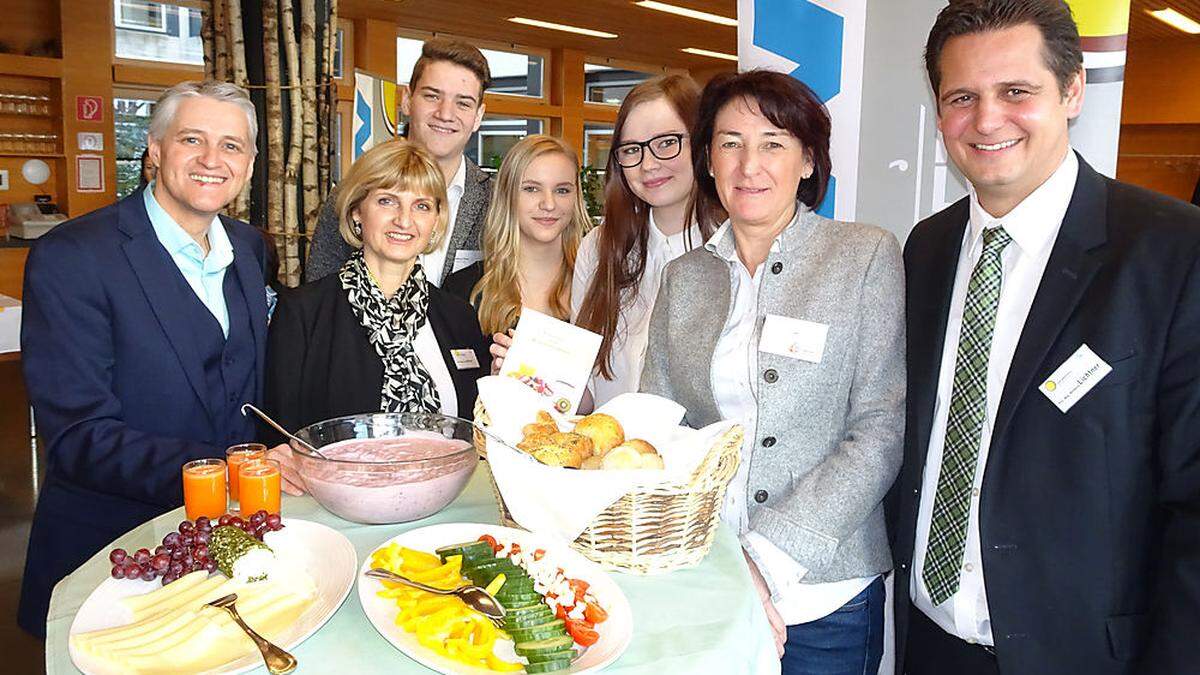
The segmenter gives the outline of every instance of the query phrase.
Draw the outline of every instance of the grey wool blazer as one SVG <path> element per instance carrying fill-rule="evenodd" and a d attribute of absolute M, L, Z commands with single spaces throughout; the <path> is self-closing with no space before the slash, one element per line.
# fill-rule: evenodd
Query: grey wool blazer
<path fill-rule="evenodd" d="M 779 250 L 771 252 L 761 268 L 756 337 L 770 314 L 829 325 L 823 356 L 817 363 L 755 350 L 748 368 L 757 382 L 758 421 L 752 441 L 743 447 L 743 462 L 749 462 L 747 497 L 750 526 L 809 570 L 804 583 L 819 583 L 880 574 L 892 568 L 882 502 L 901 465 L 905 418 L 905 349 L 904 272 L 899 244 L 893 235 L 874 226 L 834 221 L 803 209 L 779 237 Z M 652 316 L 641 390 L 670 398 L 687 408 L 685 422 L 696 429 L 721 419 L 712 384 L 712 358 L 731 308 L 731 258 L 735 252 L 733 231 L 725 227 L 713 250 L 708 245 L 688 252 L 667 266 Z"/>
<path fill-rule="evenodd" d="M 474 163 L 464 157 L 466 168 L 464 192 L 459 204 L 455 221 L 448 235 L 450 239 L 441 279 L 448 277 L 452 271 L 456 252 L 462 250 L 479 250 L 484 220 L 490 203 L 491 195 L 490 175 L 482 170 Z M 336 209 L 338 187 L 333 187 L 321 209 L 305 263 L 304 282 L 314 281 L 337 271 L 354 250 L 341 236 Z"/>

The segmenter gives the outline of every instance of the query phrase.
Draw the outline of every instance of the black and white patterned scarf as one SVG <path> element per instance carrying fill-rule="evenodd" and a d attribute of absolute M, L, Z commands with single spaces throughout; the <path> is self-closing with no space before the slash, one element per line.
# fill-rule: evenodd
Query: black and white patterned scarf
<path fill-rule="evenodd" d="M 409 278 L 389 300 L 372 280 L 361 250 L 354 252 L 340 270 L 339 278 L 355 315 L 368 334 L 368 339 L 383 363 L 384 373 L 381 394 L 381 410 L 387 412 L 440 412 L 440 398 L 432 377 L 415 354 L 414 344 L 418 331 L 426 323 L 429 298 L 428 284 L 419 260 L 415 262 Z"/>

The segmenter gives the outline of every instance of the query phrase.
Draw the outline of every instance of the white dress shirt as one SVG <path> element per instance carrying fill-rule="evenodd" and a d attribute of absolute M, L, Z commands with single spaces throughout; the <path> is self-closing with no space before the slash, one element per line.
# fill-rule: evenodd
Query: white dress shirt
<path fill-rule="evenodd" d="M 688 229 L 672 235 L 666 235 L 659 230 L 651 213 L 649 218 L 646 262 L 644 272 L 635 292 L 630 292 L 622 300 L 611 356 L 612 380 L 595 373 L 589 382 L 596 408 L 620 394 L 638 391 L 648 338 L 650 318 L 659 290 L 663 271 L 667 264 L 689 250 L 689 246 L 699 245 L 701 238 L 699 227 L 693 223 Z M 571 296 L 571 316 L 573 322 L 577 320 L 582 304 L 595 275 L 598 266 L 600 227 L 596 227 L 584 237 L 577 252 Z"/>
<path fill-rule="evenodd" d="M 431 377 L 440 399 L 440 412 L 445 415 L 459 417 L 464 411 L 459 411 L 455 385 L 442 354 L 441 348 L 428 319 L 418 330 L 413 342 L 414 353 Z"/>
<path fill-rule="evenodd" d="M 460 159 L 459 167 L 447 188 L 447 196 L 449 211 L 449 217 L 445 235 L 437 249 L 427 254 L 421 254 L 422 265 L 429 283 L 440 287 L 446 258 L 453 233 L 460 203 L 465 190 L 466 168 L 466 157 Z"/>
<path fill-rule="evenodd" d="M 736 254 L 724 259 L 730 266 L 730 310 L 712 357 L 711 385 L 718 408 L 723 419 L 739 419 L 745 428 L 739 468 L 727 489 L 721 517 L 735 529 L 744 547 L 753 549 L 762 574 L 771 581 L 776 590 L 771 599 L 787 626 L 820 620 L 840 608 L 866 588 L 876 577 L 857 578 L 825 583 L 802 583 L 808 570 L 765 537 L 749 528 L 748 502 L 750 457 L 755 443 L 757 422 L 758 342 L 764 314 L 758 305 L 758 293 L 764 265 L 759 265 L 753 276 Z M 723 237 L 732 236 L 728 220 L 704 246 L 719 258 L 716 245 Z M 770 250 L 780 251 L 780 241 L 777 237 Z"/>
<path fill-rule="evenodd" d="M 981 207 L 974 189 L 970 192 L 970 216 L 961 247 L 949 309 L 937 389 L 937 395 L 919 505 L 910 592 L 913 603 L 945 631 L 971 643 L 994 645 L 985 585 L 979 528 L 979 497 L 991 441 L 993 427 L 1008 372 L 1027 317 L 1074 190 L 1079 162 L 1070 148 L 1056 172 L 1007 215 L 995 219 Z M 986 378 L 986 414 L 981 434 L 958 592 L 935 608 L 922 576 L 944 447 L 946 427 L 964 306 L 970 276 L 982 253 L 983 230 L 1002 225 L 1013 240 L 1002 253 L 1003 275 Z"/>

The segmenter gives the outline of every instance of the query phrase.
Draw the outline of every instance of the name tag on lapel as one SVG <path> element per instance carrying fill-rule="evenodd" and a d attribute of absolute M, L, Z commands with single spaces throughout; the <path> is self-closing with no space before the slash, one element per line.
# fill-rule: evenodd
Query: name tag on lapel
<path fill-rule="evenodd" d="M 1112 368 L 1084 344 L 1040 385 L 1039 389 L 1061 412 L 1065 413 L 1111 372 Z"/>
<path fill-rule="evenodd" d="M 453 263 L 451 273 L 456 272 L 482 260 L 482 252 L 479 250 L 457 250 L 455 254 Z"/>
<path fill-rule="evenodd" d="M 760 338 L 759 349 L 765 352 L 815 363 L 821 363 L 830 325 L 826 324 L 770 314 L 765 317 Z"/>
<path fill-rule="evenodd" d="M 475 353 L 472 349 L 451 349 L 450 352 L 458 370 L 475 369 L 481 367 Z"/>

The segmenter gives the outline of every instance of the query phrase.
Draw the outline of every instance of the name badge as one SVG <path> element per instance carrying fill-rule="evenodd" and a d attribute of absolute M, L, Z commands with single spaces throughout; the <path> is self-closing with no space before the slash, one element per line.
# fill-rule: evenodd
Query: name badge
<path fill-rule="evenodd" d="M 455 252 L 451 273 L 456 272 L 482 260 L 482 252 L 479 250 L 459 250 Z"/>
<path fill-rule="evenodd" d="M 475 369 L 481 367 L 473 349 L 451 349 L 450 352 L 458 370 Z"/>
<path fill-rule="evenodd" d="M 1061 412 L 1065 413 L 1111 372 L 1112 368 L 1084 344 L 1040 385 L 1039 389 Z"/>
<path fill-rule="evenodd" d="M 760 351 L 816 363 L 821 363 L 830 325 L 770 314 L 765 317 L 760 338 L 759 347 Z"/>

